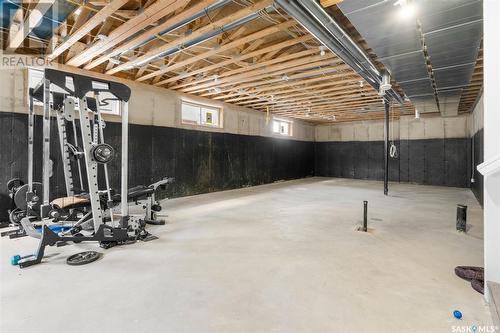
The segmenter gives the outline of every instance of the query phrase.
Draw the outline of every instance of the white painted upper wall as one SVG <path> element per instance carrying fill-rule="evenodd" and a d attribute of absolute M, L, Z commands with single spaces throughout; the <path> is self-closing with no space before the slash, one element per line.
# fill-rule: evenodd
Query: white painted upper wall
<path fill-rule="evenodd" d="M 412 116 L 403 116 L 390 122 L 390 139 L 399 140 L 431 139 L 442 138 L 460 138 L 469 137 L 469 115 L 461 115 L 454 117 L 448 117 L 444 118 L 438 115 L 430 117 L 423 117 L 416 119 Z M 384 120 L 373 120 L 371 121 L 362 121 L 329 125 L 320 125 L 316 126 L 315 141 L 380 141 L 384 139 Z"/>
<path fill-rule="evenodd" d="M 91 75 L 98 78 L 122 82 L 131 88 L 131 97 L 129 103 L 129 123 L 134 124 L 184 128 L 204 131 L 221 132 L 246 135 L 269 136 L 307 141 L 314 141 L 314 125 L 304 122 L 290 119 L 292 123 L 292 133 L 291 137 L 280 136 L 272 133 L 272 121 L 266 121 L 266 114 L 251 109 L 213 100 L 180 93 L 170 90 L 128 80 L 120 79 L 64 66 L 59 66 L 63 70 L 85 75 Z M 27 71 L 20 69 L 14 70 L 0 70 L 0 112 L 8 112 L 27 113 Z M 181 119 L 181 102 L 184 98 L 195 102 L 220 107 L 223 111 L 223 128 L 216 128 L 182 124 Z M 104 115 L 104 119 L 108 121 L 120 121 L 120 117 Z"/>
<path fill-rule="evenodd" d="M 470 136 L 472 136 L 484 127 L 484 99 L 482 95 L 481 95 L 474 108 L 473 112 L 470 114 L 469 121 Z"/>
<path fill-rule="evenodd" d="M 170 127 L 248 135 L 269 136 L 277 136 L 272 133 L 271 120 L 266 125 L 266 115 L 261 112 L 238 106 L 213 100 L 180 93 L 166 89 L 132 81 L 112 78 L 128 85 L 132 91 L 129 107 L 129 122 L 135 124 Z M 483 98 L 481 97 L 471 115 L 460 115 L 456 117 L 423 116 L 419 119 L 409 116 L 404 116 L 391 123 L 391 139 L 424 139 L 469 137 L 482 127 L 483 117 Z M 362 121 L 315 126 L 309 123 L 293 120 L 292 139 L 308 141 L 376 141 L 383 140 L 384 132 L 383 120 L 371 121 Z M 27 75 L 25 70 L 2 70 L 0 78 L 0 111 L 27 113 Z M 217 106 L 223 108 L 223 128 L 203 127 L 181 123 L 181 99 L 185 99 L 205 104 Z M 86 75 L 91 74 L 97 78 L 109 79 L 109 76 L 67 67 L 62 65 L 60 69 Z M 105 115 L 106 121 L 119 121 L 119 117 Z"/>

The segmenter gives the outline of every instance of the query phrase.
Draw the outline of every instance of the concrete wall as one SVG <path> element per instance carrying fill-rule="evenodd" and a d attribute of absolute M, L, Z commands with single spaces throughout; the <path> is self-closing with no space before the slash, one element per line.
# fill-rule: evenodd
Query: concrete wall
<path fill-rule="evenodd" d="M 412 116 L 404 116 L 391 122 L 390 127 L 391 133 L 390 138 L 394 138 L 394 140 L 413 140 L 426 139 L 459 138 L 469 137 L 470 130 L 469 115 L 462 115 L 455 117 L 443 118 L 440 116 L 423 117 L 416 119 Z M 383 120 L 377 120 L 375 121 L 363 121 L 347 123 L 342 123 L 330 125 L 320 125 L 316 127 L 315 136 L 315 140 L 320 142 L 335 141 L 380 141 L 384 139 L 384 124 Z"/>
<path fill-rule="evenodd" d="M 131 126 L 140 126 L 130 132 L 142 136 L 130 139 L 137 151 L 130 156 L 141 156 L 143 162 L 135 166 L 136 161 L 130 164 L 136 178 L 131 184 L 149 181 L 165 172 L 172 176 L 172 169 L 188 187 L 176 189 L 172 195 L 181 195 L 198 193 L 311 175 L 311 168 L 316 175 L 370 179 L 383 179 L 383 146 L 384 128 L 383 121 L 366 121 L 315 126 L 301 121 L 293 121 L 292 137 L 285 138 L 271 134 L 271 123 L 266 123 L 266 114 L 249 109 L 203 98 L 199 98 L 152 86 L 120 79 L 115 79 L 130 86 L 132 90 L 129 110 Z M 390 160 L 390 179 L 394 181 L 465 187 L 469 186 L 471 164 L 469 135 L 480 125 L 482 117 L 480 102 L 472 120 L 469 115 L 446 118 L 438 116 L 424 115 L 419 119 L 406 115 L 391 123 L 391 138 L 398 148 L 399 156 Z M 27 110 L 27 72 L 22 70 L 3 71 L 0 80 L 0 111 L 24 115 Z M 180 108 L 182 99 L 218 106 L 223 109 L 223 129 L 181 124 Z M 8 131 L 9 122 L 18 122 L 17 128 L 22 129 L 25 118 L 4 118 L 5 127 Z M 217 178 L 223 168 L 238 170 L 227 179 Z M 222 165 L 209 171 L 209 175 L 200 180 L 192 175 L 206 173 L 206 166 Z M 227 156 L 234 146 L 244 151 L 243 155 Z M 158 170 L 145 171 L 145 163 L 161 165 Z M 60 66 L 60 69 L 89 75 L 87 71 Z M 194 164 L 189 168 L 190 172 L 184 173 L 183 165 L 194 159 Z M 263 179 L 257 179 L 258 170 L 265 170 L 270 170 Z M 10 163 L 10 176 L 19 171 L 12 167 L 13 158 L 3 163 Z M 107 116 L 105 120 L 113 122 L 119 121 L 119 117 Z M 161 149 L 161 144 L 173 146 L 168 152 Z M 96 78 L 109 79 L 106 75 L 92 73 Z M 278 144 L 274 140 L 293 142 L 289 145 Z M 238 167 L 231 166 L 232 158 L 239 161 Z M 253 137 L 269 138 L 273 140 L 264 142 Z M 198 154 L 196 147 L 209 147 Z M 299 141 L 308 143 L 312 146 L 293 144 Z M 252 165 L 253 160 L 262 161 L 261 165 Z M 292 166 L 286 171 L 286 165 L 298 165 L 295 171 Z M 19 151 L 24 149 L 24 143 L 19 142 Z M 270 149 L 258 149 L 264 145 L 270 145 Z M 170 165 L 168 159 L 177 161 L 175 165 Z M 217 180 L 217 184 L 210 183 Z"/>
<path fill-rule="evenodd" d="M 158 196 L 176 197 L 262 184 L 280 180 L 301 178 L 314 175 L 314 126 L 303 122 L 293 120 L 292 137 L 285 137 L 271 134 L 272 122 L 266 123 L 266 114 L 245 108 L 180 94 L 169 90 L 128 81 L 124 81 L 132 90 L 129 106 L 129 186 L 151 183 L 166 176 L 177 178 L 176 182 Z M 0 79 L 0 220 L 5 220 L 11 201 L 8 196 L 6 184 L 11 178 L 18 177 L 26 181 L 27 173 L 27 70 L 1 70 Z M 198 102 L 219 106 L 223 111 L 223 128 L 212 128 L 181 124 L 181 102 L 183 98 Z M 54 164 L 54 176 L 50 181 L 51 198 L 66 196 L 58 140 L 52 140 L 50 157 Z M 34 178 L 37 182 L 41 179 L 42 142 L 41 107 L 37 107 L 34 155 L 35 163 Z M 121 140 L 120 117 L 105 115 L 107 123 L 104 133 L 107 142 L 120 151 Z M 121 166 L 119 155 L 109 166 L 111 185 L 114 189 L 119 188 Z M 75 180 L 75 188 L 86 189 L 86 180 L 81 184 Z M 52 122 L 52 131 L 56 131 L 55 121 Z M 74 70 L 80 74 L 89 74 L 85 71 Z"/>
<path fill-rule="evenodd" d="M 484 128 L 484 97 L 485 96 L 481 95 L 475 104 L 473 112 L 469 115 L 469 121 L 468 125 L 469 129 L 469 136 L 473 137 L 472 136 Z"/>
<path fill-rule="evenodd" d="M 191 129 L 202 131 L 275 137 L 305 141 L 314 141 L 314 125 L 296 120 L 292 120 L 292 137 L 286 137 L 272 134 L 272 124 L 270 120 L 266 125 L 266 117 L 265 113 L 209 99 L 196 97 L 162 88 L 127 80 L 123 80 L 112 77 L 113 80 L 125 83 L 131 88 L 132 92 L 129 107 L 129 124 L 145 125 Z M 0 77 L 0 112 L 8 112 L 27 113 L 27 70 L 2 70 Z M 188 99 L 195 102 L 221 107 L 223 111 L 223 128 L 213 128 L 182 124 L 180 107 L 182 99 Z M 110 77 L 87 71 L 61 66 L 57 66 L 64 70 L 70 70 L 82 75 L 91 75 L 97 78 L 110 79 Z M 105 116 L 106 121 L 119 121 L 119 117 Z M 37 113 L 41 113 L 41 108 L 37 108 Z"/>
<path fill-rule="evenodd" d="M 398 152 L 397 156 L 389 159 L 389 180 L 399 182 L 407 182 L 421 184 L 462 187 L 469 187 L 470 161 L 470 148 L 468 122 L 468 114 L 451 118 L 443 118 L 439 116 L 427 116 L 417 119 L 411 116 L 401 117 L 390 124 L 390 140 L 394 142 Z M 384 124 L 382 120 L 318 126 L 316 127 L 315 159 L 315 175 L 326 176 L 382 180 L 384 173 L 383 165 L 384 147 Z"/>
<path fill-rule="evenodd" d="M 471 189 L 474 194 L 482 206 L 483 204 L 484 177 L 477 170 L 477 166 L 484 161 L 484 129 L 483 131 L 484 123 L 484 99 L 482 94 L 477 101 L 473 111 L 469 117 L 469 126 L 471 141 Z"/>

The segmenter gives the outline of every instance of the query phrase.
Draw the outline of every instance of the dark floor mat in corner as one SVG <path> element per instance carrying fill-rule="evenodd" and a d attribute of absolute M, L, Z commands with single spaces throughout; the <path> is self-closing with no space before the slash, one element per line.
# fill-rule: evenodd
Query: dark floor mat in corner
<path fill-rule="evenodd" d="M 468 266 L 457 266 L 455 269 L 455 274 L 459 277 L 463 279 L 468 281 L 477 280 L 484 280 L 484 268 L 482 267 Z"/>
<path fill-rule="evenodd" d="M 480 293 L 484 295 L 484 280 L 475 280 L 475 279 L 471 281 L 471 285 L 473 289 Z"/>

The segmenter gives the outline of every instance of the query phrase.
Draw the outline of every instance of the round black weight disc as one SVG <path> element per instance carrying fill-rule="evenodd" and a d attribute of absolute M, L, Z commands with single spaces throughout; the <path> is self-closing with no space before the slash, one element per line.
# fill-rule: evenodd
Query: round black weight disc
<path fill-rule="evenodd" d="M 26 216 L 26 212 L 25 211 L 18 208 L 16 208 L 10 212 L 9 217 L 10 222 L 15 225 L 19 225 L 21 221 L 21 219 L 25 217 Z"/>
<path fill-rule="evenodd" d="M 13 178 L 7 182 L 7 187 L 9 192 L 14 191 L 19 187 L 23 185 L 24 185 L 24 183 L 21 179 L 17 178 Z"/>
<path fill-rule="evenodd" d="M 26 198 L 26 194 L 28 191 L 28 184 L 27 184 L 20 186 L 17 190 L 14 197 L 14 200 L 16 207 L 22 210 L 26 210 L 27 208 Z M 42 184 L 34 181 L 33 186 L 33 191 L 39 198 L 38 203 L 33 207 L 35 211 L 38 211 L 38 209 L 41 203 L 42 199 L 43 192 L 42 191 Z"/>
<path fill-rule="evenodd" d="M 67 258 L 67 264 L 70 265 L 82 265 L 90 263 L 95 261 L 99 258 L 101 254 L 99 252 L 93 251 L 85 251 L 72 255 Z"/>
<path fill-rule="evenodd" d="M 113 160 L 116 154 L 114 148 L 108 144 L 102 143 L 93 147 L 91 151 L 92 156 L 95 161 L 99 163 L 105 164 Z"/>

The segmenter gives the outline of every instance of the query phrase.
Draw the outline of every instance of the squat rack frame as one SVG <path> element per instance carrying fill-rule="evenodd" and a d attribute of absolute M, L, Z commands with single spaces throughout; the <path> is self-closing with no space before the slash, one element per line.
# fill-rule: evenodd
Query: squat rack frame
<path fill-rule="evenodd" d="M 42 81 L 35 88 L 30 89 L 28 125 L 28 179 L 29 189 L 27 195 L 28 202 L 35 195 L 32 190 L 33 183 L 34 105 L 34 99 L 43 102 L 43 150 L 42 183 L 43 187 L 42 204 L 40 208 L 41 218 L 47 218 L 51 209 L 50 200 L 50 174 L 52 168 L 50 158 L 50 150 L 51 110 L 62 107 L 65 94 L 73 96 L 79 100 L 79 115 L 82 134 L 86 171 L 94 225 L 94 230 L 98 230 L 103 221 L 103 213 L 100 205 L 97 178 L 97 162 L 91 157 L 93 148 L 92 133 L 89 116 L 89 105 L 93 102 L 92 98 L 85 96 L 92 91 L 96 97 L 102 92 L 108 92 L 114 95 L 119 101 L 121 105 L 122 140 L 121 155 L 121 218 L 119 224 L 120 228 L 127 228 L 128 224 L 129 209 L 127 200 L 128 194 L 128 103 L 131 93 L 130 87 L 120 83 L 52 69 L 45 69 Z M 64 165 L 67 195 L 71 195 L 71 183 L 69 165 Z M 55 92 L 51 87 L 57 87 L 62 93 Z M 96 98 L 96 105 L 100 99 Z"/>

